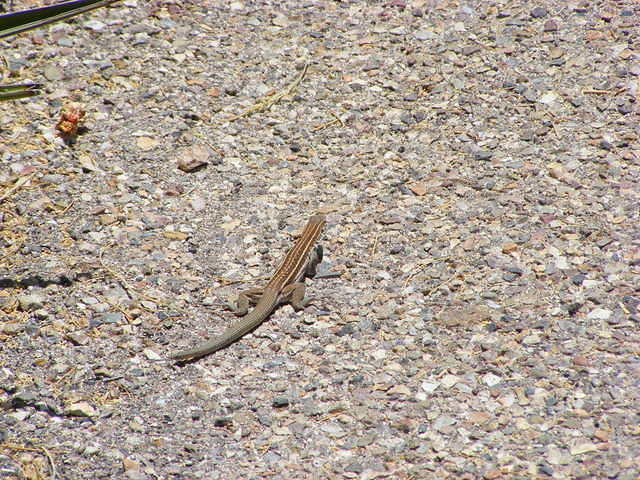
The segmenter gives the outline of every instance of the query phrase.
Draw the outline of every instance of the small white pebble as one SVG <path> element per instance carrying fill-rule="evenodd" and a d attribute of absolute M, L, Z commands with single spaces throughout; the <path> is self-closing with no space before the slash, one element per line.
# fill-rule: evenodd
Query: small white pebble
<path fill-rule="evenodd" d="M 158 360 L 162 360 L 162 357 L 160 356 L 154 351 L 150 349 L 144 349 L 143 352 L 147 359 L 156 361 Z"/>

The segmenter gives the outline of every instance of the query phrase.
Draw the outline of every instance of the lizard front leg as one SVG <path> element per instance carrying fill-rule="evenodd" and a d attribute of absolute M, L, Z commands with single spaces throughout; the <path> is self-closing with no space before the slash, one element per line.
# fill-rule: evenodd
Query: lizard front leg
<path fill-rule="evenodd" d="M 305 271 L 305 277 L 309 278 L 313 278 L 316 274 L 316 269 L 318 264 L 321 263 L 323 256 L 323 249 L 321 245 L 316 245 L 312 251 L 308 262 Z"/>
<path fill-rule="evenodd" d="M 287 286 L 283 289 L 281 294 L 279 298 L 279 304 L 285 303 L 287 302 L 291 304 L 295 311 L 298 311 L 302 309 L 310 303 L 312 299 L 305 299 L 305 287 L 304 283 L 294 283 Z"/>

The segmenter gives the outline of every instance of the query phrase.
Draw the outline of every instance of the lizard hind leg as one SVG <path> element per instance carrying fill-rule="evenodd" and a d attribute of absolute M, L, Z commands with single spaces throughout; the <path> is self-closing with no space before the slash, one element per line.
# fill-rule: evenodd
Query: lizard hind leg
<path fill-rule="evenodd" d="M 263 289 L 259 288 L 253 288 L 240 292 L 240 293 L 236 301 L 231 304 L 232 309 L 237 316 L 243 316 L 247 314 L 249 306 L 256 305 L 263 294 Z"/>

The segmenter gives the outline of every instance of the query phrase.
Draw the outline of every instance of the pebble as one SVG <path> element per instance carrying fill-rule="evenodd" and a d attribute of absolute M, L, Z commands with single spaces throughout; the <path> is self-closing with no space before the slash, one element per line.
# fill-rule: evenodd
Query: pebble
<path fill-rule="evenodd" d="M 44 302 L 44 296 L 36 293 L 20 295 L 17 298 L 19 306 L 22 311 L 34 311 L 43 308 Z"/>
<path fill-rule="evenodd" d="M 606 320 L 610 318 L 613 313 L 612 311 L 607 309 L 601 308 L 596 308 L 591 311 L 587 314 L 587 318 L 590 320 Z"/>
<path fill-rule="evenodd" d="M 548 13 L 548 12 L 545 8 L 541 7 L 535 7 L 531 12 L 531 16 L 534 18 L 541 18 L 545 17 Z"/>
<path fill-rule="evenodd" d="M 93 417 L 97 415 L 97 410 L 87 402 L 82 401 L 70 405 L 66 407 L 63 411 L 65 416 L 82 417 Z"/>
<path fill-rule="evenodd" d="M 0 277 L 1 356 L 0 399 L 6 409 L 0 439 L 20 445 L 34 438 L 49 449 L 61 479 L 75 465 L 86 478 L 218 478 L 306 477 L 315 469 L 332 478 L 608 478 L 636 480 L 633 394 L 640 367 L 634 356 L 638 322 L 637 168 L 637 81 L 640 71 L 633 37 L 637 13 L 627 0 L 616 10 L 596 2 L 573 1 L 564 8 L 552 2 L 461 2 L 452 9 L 435 2 L 325 2 L 324 8 L 279 9 L 236 0 L 221 9 L 172 1 L 143 12 L 146 2 L 128 0 L 10 40 L 9 74 L 25 82 L 40 62 L 46 94 L 19 101 L 3 115 L 0 163 L 2 245 L 5 271 Z M 322 277 L 305 282 L 312 305 L 296 313 L 284 305 L 253 332 L 222 351 L 183 365 L 156 359 L 219 334 L 236 319 L 220 305 L 234 292 L 264 285 L 309 215 L 321 207 L 329 211 L 321 241 L 327 261 L 320 266 Z M 87 112 L 85 128 L 73 145 L 62 145 L 47 119 L 78 94 Z M 307 62 L 310 67 L 296 89 L 265 110 L 231 120 L 267 95 L 285 93 Z M 42 461 L 40 474 L 51 474 L 47 455 L 37 449 L 10 454 Z M 17 296 L 41 294 L 42 309 L 21 309 Z M 27 406 L 12 408 L 11 399 L 23 390 L 36 396 Z M 80 401 L 89 404 L 80 418 L 59 414 Z M 181 157 L 207 163 L 186 173 L 177 166 Z M 58 282 L 58 272 L 67 272 L 70 282 Z"/>
<path fill-rule="evenodd" d="M 72 47 L 74 46 L 74 42 L 72 38 L 68 37 L 62 37 L 56 41 L 57 45 L 58 45 L 62 47 Z"/>
<path fill-rule="evenodd" d="M 422 336 L 421 341 L 422 345 L 426 347 L 426 346 L 430 346 L 435 344 L 435 340 L 433 337 L 433 335 L 427 332 Z"/>
<path fill-rule="evenodd" d="M 47 80 L 52 81 L 59 81 L 63 79 L 64 75 L 63 70 L 55 66 L 49 65 L 44 68 L 43 74 Z"/>
<path fill-rule="evenodd" d="M 525 345 L 535 345 L 540 343 L 541 339 L 539 335 L 535 334 L 531 334 L 523 338 L 522 343 Z"/>
<path fill-rule="evenodd" d="M 585 281 L 586 279 L 586 275 L 584 274 L 578 274 L 571 278 L 571 282 L 575 285 L 578 286 L 582 285 Z"/>
<path fill-rule="evenodd" d="M 438 35 L 430 29 L 422 29 L 415 32 L 414 35 L 416 39 L 422 41 L 426 41 L 434 39 Z"/>
<path fill-rule="evenodd" d="M 409 396 L 411 393 L 411 391 L 407 386 L 403 385 L 395 385 L 386 391 L 390 395 L 402 395 Z"/>
<path fill-rule="evenodd" d="M 273 401 L 272 402 L 272 406 L 275 408 L 281 408 L 288 407 L 290 403 L 289 398 L 288 398 L 284 396 L 278 396 L 280 397 L 275 397 Z"/>
<path fill-rule="evenodd" d="M 390 30 L 388 31 L 393 35 L 400 35 L 400 36 L 409 34 L 408 33 L 408 31 L 406 27 L 402 26 L 398 27 L 397 27 Z"/>
<path fill-rule="evenodd" d="M 598 447 L 594 443 L 590 442 L 584 442 L 582 443 L 578 443 L 570 447 L 570 451 L 571 455 L 580 455 L 591 452 L 597 451 Z"/>
<path fill-rule="evenodd" d="M 124 317 L 123 313 L 119 312 L 110 312 L 98 315 L 92 319 L 91 323 L 93 327 L 95 327 L 104 324 L 119 324 L 124 322 Z"/>
<path fill-rule="evenodd" d="M 51 399 L 46 399 L 41 401 L 37 401 L 34 406 L 38 411 L 43 412 L 49 415 L 54 416 L 62 416 L 62 411 Z"/>
<path fill-rule="evenodd" d="M 617 107 L 617 111 L 622 114 L 626 115 L 633 112 L 633 107 L 631 103 L 626 102 L 621 104 Z"/>
<path fill-rule="evenodd" d="M 214 425 L 217 427 L 224 427 L 232 425 L 233 421 L 230 417 L 218 417 L 214 419 Z"/>
<path fill-rule="evenodd" d="M 9 412 L 9 413 L 4 415 L 7 419 L 11 419 L 16 422 L 22 422 L 26 420 L 32 415 L 32 411 L 25 409 L 26 410 L 21 410 Z M 18 478 L 20 477 L 15 477 Z"/>
<path fill-rule="evenodd" d="M 486 161 L 489 160 L 493 157 L 493 153 L 489 151 L 479 151 L 475 153 L 474 154 L 474 159 L 482 161 Z"/>
<path fill-rule="evenodd" d="M 194 197 L 190 199 L 190 204 L 192 208 L 195 212 L 200 212 L 206 209 L 207 205 L 205 200 L 203 197 L 199 196 L 194 196 Z"/>
<path fill-rule="evenodd" d="M 150 151 L 159 146 L 160 142 L 157 138 L 153 138 L 145 136 L 141 136 L 137 138 L 136 142 L 138 149 L 144 152 Z"/>
<path fill-rule="evenodd" d="M 164 359 L 161 355 L 157 354 L 154 350 L 148 348 L 143 350 L 143 353 L 148 360 L 157 361 Z"/>
<path fill-rule="evenodd" d="M 11 408 L 22 408 L 33 405 L 37 401 L 37 396 L 33 392 L 27 391 L 22 391 L 15 394 L 11 399 Z"/>
<path fill-rule="evenodd" d="M 429 394 L 434 392 L 440 385 L 439 383 L 429 382 L 422 382 L 421 387 L 425 392 L 429 393 Z"/>
<path fill-rule="evenodd" d="M 6 335 L 10 336 L 14 336 L 24 331 L 25 327 L 24 324 L 17 322 L 8 322 L 4 323 L 0 323 L 0 332 Z"/>
<path fill-rule="evenodd" d="M 573 361 L 574 365 L 579 366 L 586 367 L 590 365 L 590 363 L 588 359 L 584 357 L 580 356 L 575 356 L 577 357 L 574 357 L 572 361 Z"/>
<path fill-rule="evenodd" d="M 341 427 L 335 423 L 331 422 L 327 422 L 320 426 L 320 430 L 327 434 L 331 438 L 337 439 L 342 438 L 347 434 L 345 430 Z"/>
<path fill-rule="evenodd" d="M 547 105 L 553 104 L 558 98 L 558 96 L 555 92 L 549 91 L 540 96 L 538 100 L 539 103 Z"/>
<path fill-rule="evenodd" d="M 472 412 L 468 417 L 469 422 L 476 424 L 483 424 L 490 420 L 492 418 L 491 414 L 490 414 L 486 412 Z"/>
<path fill-rule="evenodd" d="M 88 345 L 91 341 L 90 337 L 85 333 L 81 331 L 76 331 L 74 332 L 70 332 L 66 334 L 66 338 L 70 340 L 74 345 Z"/>
<path fill-rule="evenodd" d="M 530 89 L 526 89 L 523 93 L 523 96 L 528 102 L 533 103 L 537 102 L 539 98 L 539 96 L 538 92 L 533 89 L 529 88 Z"/>
<path fill-rule="evenodd" d="M 460 379 L 460 378 L 456 376 L 452 375 L 445 375 L 441 380 L 440 384 L 441 383 L 443 387 L 447 388 L 447 389 L 452 387 L 461 380 Z"/>
<path fill-rule="evenodd" d="M 106 24 L 100 21 L 95 19 L 92 19 L 85 22 L 84 23 L 84 27 L 91 30 L 98 32 L 102 31 L 106 28 Z"/>
<path fill-rule="evenodd" d="M 490 373 L 486 374 L 482 378 L 484 384 L 490 387 L 494 387 L 502 382 L 502 378 L 494 374 Z"/>
<path fill-rule="evenodd" d="M 434 421 L 433 426 L 435 429 L 441 432 L 448 431 L 447 427 L 449 427 L 456 424 L 457 422 L 453 417 L 446 415 L 441 415 Z"/>
<path fill-rule="evenodd" d="M 210 163 L 210 154 L 207 148 L 198 145 L 194 145 L 181 151 L 177 159 L 177 164 L 179 169 L 185 172 L 192 172 L 202 168 Z"/>

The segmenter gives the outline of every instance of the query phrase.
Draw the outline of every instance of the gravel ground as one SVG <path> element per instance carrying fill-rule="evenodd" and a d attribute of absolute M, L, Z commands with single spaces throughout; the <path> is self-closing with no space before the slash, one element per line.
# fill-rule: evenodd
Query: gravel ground
<path fill-rule="evenodd" d="M 302 478 L 405 479 L 637 479 L 640 469 L 640 212 L 640 27 L 640 5 L 634 1 L 284 1 L 127 1 L 76 20 L 2 41 L 6 64 L 4 83 L 28 79 L 47 85 L 41 97 L 0 105 L 0 403 L 0 479 L 298 479 Z M 322 241 L 326 253 L 317 278 L 306 283 L 314 304 L 299 313 L 283 305 L 259 329 L 228 348 L 183 367 L 162 360 L 172 352 L 198 344 L 236 319 L 224 306 L 236 291 L 262 284 L 309 216 L 320 208 L 331 211 Z M 61 108 L 71 101 L 87 112 L 77 139 L 66 144 L 54 134 Z M 265 99 L 275 100 L 270 108 L 251 108 Z M 14 0 L 14 10 L 35 3 Z"/>

